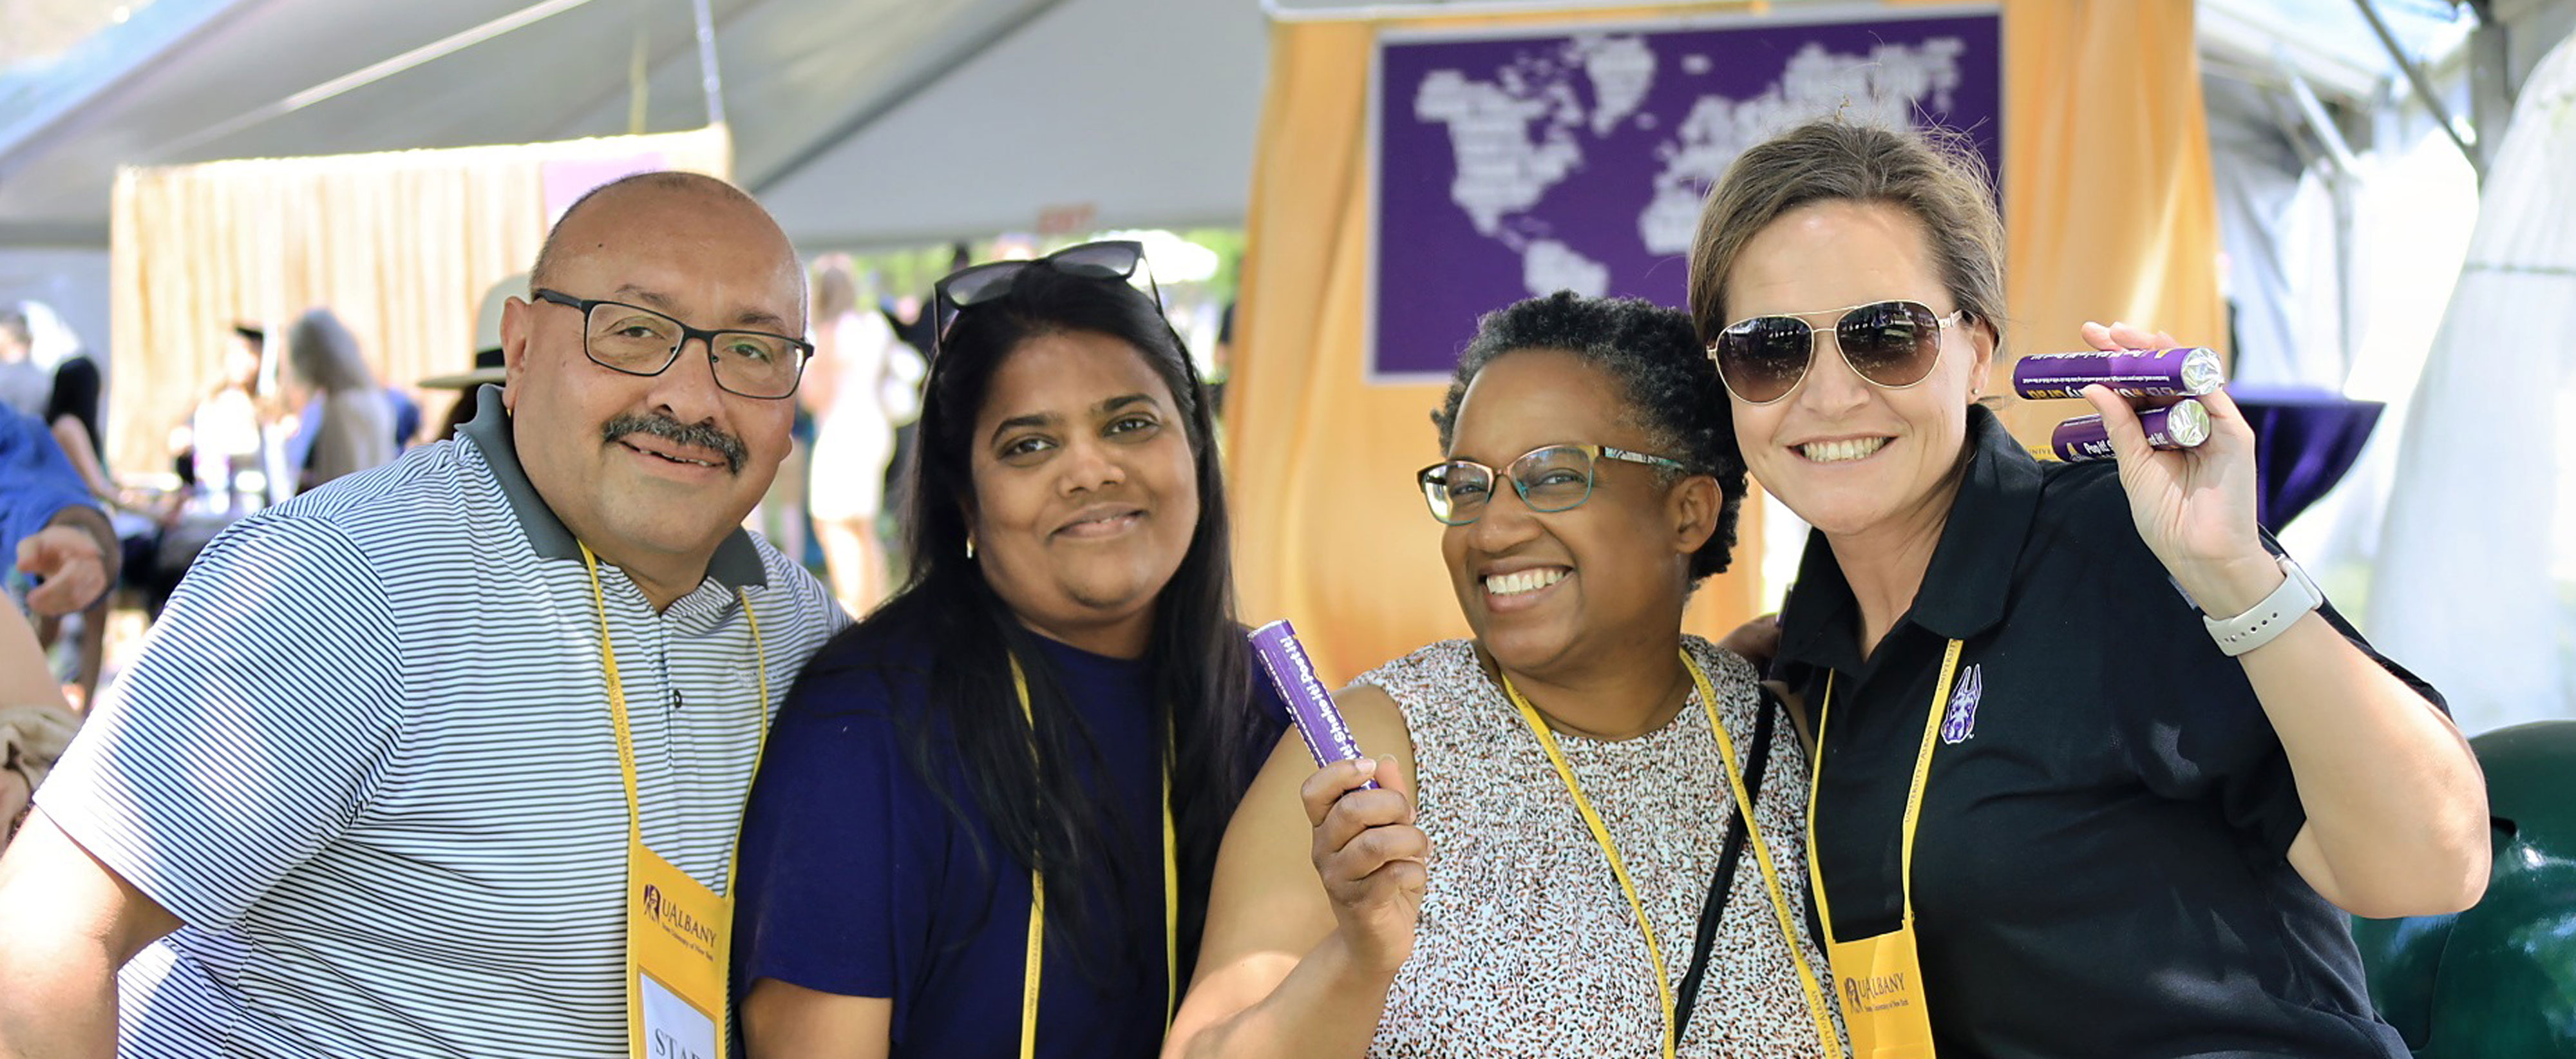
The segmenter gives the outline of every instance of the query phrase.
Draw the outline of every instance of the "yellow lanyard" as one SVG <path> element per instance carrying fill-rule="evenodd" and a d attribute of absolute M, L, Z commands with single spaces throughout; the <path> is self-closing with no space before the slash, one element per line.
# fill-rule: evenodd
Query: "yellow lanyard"
<path fill-rule="evenodd" d="M 599 625 L 602 666 L 619 756 L 629 828 L 625 876 L 627 907 L 625 971 L 631 1056 L 722 1055 L 729 1022 L 728 980 L 733 902 L 729 891 L 738 872 L 739 842 L 729 852 L 722 893 L 700 882 L 649 846 L 643 838 L 634 744 L 594 554 L 584 545 L 582 549 Z M 765 655 L 755 615 L 745 592 L 736 590 L 752 637 L 760 699 L 752 714 L 760 737 L 753 768 L 766 745 L 768 692 Z"/>
<path fill-rule="evenodd" d="M 1900 856 L 1900 884 L 1903 923 L 1910 924 L 1914 916 L 1911 895 L 1911 865 L 1922 800 L 1928 778 L 1928 769 L 1963 648 L 1962 640 L 1949 640 L 1913 771 L 1902 821 Z M 1816 762 L 1811 772 L 1807 809 L 1807 831 L 1808 867 L 1821 921 L 1829 944 L 1835 940 L 1833 921 L 1822 877 L 1815 838 L 1816 794 L 1820 787 L 1826 734 L 1833 694 L 1834 674 L 1829 670 L 1826 696 L 1818 717 Z"/>
<path fill-rule="evenodd" d="M 1935 744 L 1955 680 L 1964 642 L 1954 639 L 1948 643 L 1910 780 L 1901 824 L 1900 865 L 1901 920 L 1896 930 L 1849 941 L 1837 940 L 1816 841 L 1816 806 L 1836 679 L 1830 671 L 1818 722 L 1818 760 L 1811 771 L 1806 838 L 1810 879 L 1856 1055 L 1862 1059 L 1933 1059 L 1935 1048 L 1921 966 L 1911 893 L 1912 862 L 1922 804 Z"/>
<path fill-rule="evenodd" d="M 1680 656 L 1693 681 L 1723 762 L 1735 804 L 1763 877 L 1789 953 L 1797 969 L 1810 1013 L 1826 1055 L 1838 1055 L 1841 1051 L 1818 978 L 1805 959 L 1795 920 L 1754 814 L 1754 802 L 1736 762 L 1736 752 L 1716 709 L 1714 687 L 1685 649 Z M 1652 963 L 1665 1026 L 1661 1050 L 1666 1059 L 1673 1058 L 1679 1045 L 1674 1036 L 1675 1004 L 1663 956 L 1633 881 L 1605 824 L 1583 793 L 1548 726 L 1497 665 L 1496 672 L 1507 695 L 1537 739 L 1603 853 L 1633 913 Z"/>
<path fill-rule="evenodd" d="M 1170 753 L 1167 745 L 1161 775 L 1161 827 L 1167 992 L 1166 1029 L 1177 1006 L 1177 933 L 1178 885 L 1176 832 L 1171 807 Z M 1032 899 L 1027 932 L 1019 1057 L 1031 1059 L 1035 1053 L 1043 954 L 1044 894 L 1042 872 L 1031 870 Z M 1034 715 L 1024 671 L 1015 656 L 1009 659 L 1017 696 L 1034 738 Z"/>
<path fill-rule="evenodd" d="M 631 835 L 640 842 L 641 834 L 637 775 L 626 703 L 611 641 L 595 554 L 585 544 L 579 542 L 593 594 L 600 637 L 603 667 L 612 720 L 618 747 Z M 755 615 L 744 591 L 736 589 L 755 648 L 756 677 L 762 721 L 754 761 L 754 773 L 764 753 L 768 729 L 765 714 L 769 701 L 764 650 Z M 724 892 L 730 892 L 738 862 L 738 844 L 729 857 Z M 746 785 L 745 805 L 749 796 Z"/>

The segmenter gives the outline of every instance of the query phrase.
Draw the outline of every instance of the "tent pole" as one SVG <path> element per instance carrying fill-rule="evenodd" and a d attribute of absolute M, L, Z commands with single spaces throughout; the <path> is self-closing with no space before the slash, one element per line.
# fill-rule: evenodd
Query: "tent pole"
<path fill-rule="evenodd" d="M 698 57 L 702 75 L 702 87 L 709 126 L 723 126 L 726 121 L 720 72 L 717 55 L 715 29 L 708 0 L 693 0 L 692 5 L 696 28 Z"/>
<path fill-rule="evenodd" d="M 2391 58 L 2413 87 L 2442 130 L 2466 157 L 2482 184 L 2484 175 L 2484 162 L 2470 140 L 2477 130 L 2471 129 L 2466 136 L 2457 126 L 2421 66 L 2406 53 L 2370 0 L 2353 0 Z"/>
<path fill-rule="evenodd" d="M 2508 129 L 2523 84 L 2513 69 L 2510 45 L 2512 32 L 2509 24 L 2495 17 L 2492 0 L 2470 0 L 2470 4 L 2481 24 L 2471 33 L 2469 43 L 2470 112 L 2472 127 L 2480 131 L 2479 148 L 2490 161 Z"/>
<path fill-rule="evenodd" d="M 2334 119 L 2310 84 L 2285 58 L 2281 65 L 2299 112 L 2322 145 L 2329 163 L 2326 178 L 2334 215 L 2335 295 L 2338 336 L 2336 343 L 2344 377 L 2348 379 L 2356 355 L 2358 306 L 2354 293 L 2356 259 L 2352 244 L 2358 179 L 2358 160 Z"/>
<path fill-rule="evenodd" d="M 2299 112 L 2325 149 L 2339 177 L 2350 177 L 2356 172 L 2358 158 L 2316 91 L 2299 72 L 2284 61 L 2281 67 Z"/>
<path fill-rule="evenodd" d="M 634 30 L 628 73 L 628 135 L 636 135 L 646 132 L 649 110 L 649 77 L 648 34 L 645 26 L 639 23 Z"/>

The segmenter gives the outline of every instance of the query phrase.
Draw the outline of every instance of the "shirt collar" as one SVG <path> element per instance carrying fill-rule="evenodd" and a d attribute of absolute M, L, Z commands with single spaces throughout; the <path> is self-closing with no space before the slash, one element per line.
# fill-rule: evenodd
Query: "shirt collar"
<path fill-rule="evenodd" d="M 580 545 L 533 487 L 516 455 L 510 416 L 502 400 L 502 387 L 485 383 L 475 391 L 476 415 L 458 429 L 460 437 L 475 444 L 538 557 L 544 558 L 580 560 Z M 758 588 L 767 586 L 765 566 L 748 532 L 738 527 L 724 538 L 711 558 L 706 575 L 729 589 Z"/>
<path fill-rule="evenodd" d="M 1974 637 L 1993 627 L 2004 615 L 2013 571 L 2026 542 L 2044 482 L 2043 468 L 1987 408 L 1975 404 L 1968 408 L 1968 463 L 1922 585 L 1901 623 L 1911 623 L 1945 639 Z M 1781 655 L 1787 661 L 1843 668 L 1858 666 L 1856 601 L 1823 533 L 1811 531 L 1793 592 L 1783 610 Z"/>

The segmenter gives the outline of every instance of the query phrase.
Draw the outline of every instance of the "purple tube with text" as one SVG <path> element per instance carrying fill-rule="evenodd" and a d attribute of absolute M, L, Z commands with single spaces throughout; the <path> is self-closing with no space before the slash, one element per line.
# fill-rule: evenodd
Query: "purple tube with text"
<path fill-rule="evenodd" d="M 2141 427 L 2151 447 L 2166 450 L 2198 447 L 2211 435 L 2211 424 L 2205 408 L 2198 401 L 2186 399 L 2167 407 L 2146 409 L 2138 413 Z M 2064 421 L 2053 432 L 2051 449 L 2059 460 L 2072 463 L 2114 459 L 2116 455 L 2101 417 L 2097 414 L 2077 417 Z"/>
<path fill-rule="evenodd" d="M 2224 374 L 2218 352 L 2210 348 L 2190 347 L 2155 350 L 2090 351 L 2033 354 L 2023 357 L 2013 366 L 2013 386 L 2019 396 L 2032 399 L 2076 398 L 2087 385 L 2102 384 L 2123 397 L 2197 397 L 2223 388 Z"/>
<path fill-rule="evenodd" d="M 1335 762 L 1363 757 L 1339 711 L 1316 674 L 1290 623 L 1284 619 L 1269 623 L 1252 632 L 1249 638 L 1255 655 L 1283 702 L 1288 706 L 1294 722 L 1319 767 Z M 1369 780 L 1362 789 L 1377 789 L 1379 785 Z"/>

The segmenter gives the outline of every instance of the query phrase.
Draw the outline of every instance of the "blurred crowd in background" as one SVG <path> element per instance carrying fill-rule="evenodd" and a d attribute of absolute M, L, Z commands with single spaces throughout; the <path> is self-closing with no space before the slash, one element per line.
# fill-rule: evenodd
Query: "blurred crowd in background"
<path fill-rule="evenodd" d="M 138 644 L 198 552 L 231 521 L 339 477 L 388 463 L 414 446 L 446 440 L 472 412 L 475 388 L 504 382 L 500 318 L 505 300 L 529 294 L 523 273 L 494 284 L 477 313 L 475 347 L 452 358 L 464 370 L 415 380 L 377 378 L 362 339 L 326 306 L 278 323 L 244 319 L 202 340 L 222 348 L 220 375 L 199 382 L 194 407 L 177 422 L 144 425 L 166 439 L 167 465 L 155 474 L 112 474 L 102 424 L 108 388 L 103 355 L 43 301 L 0 306 L 0 404 L 43 425 L 94 500 L 109 510 L 119 545 L 115 590 L 69 615 L 30 613 L 51 674 L 74 712 L 82 712 Z M 866 256 L 827 251 L 810 260 L 811 328 L 816 353 L 797 392 L 796 446 L 749 525 L 823 577 L 852 614 L 866 613 L 900 582 L 890 558 L 903 486 L 901 469 L 934 341 L 924 304 L 937 277 L 974 259 L 1026 259 L 1081 238 L 1004 235 L 979 246 L 963 242 Z M 1240 233 L 1212 230 L 1146 235 L 1172 321 L 1184 334 L 1221 401 Z M 31 579 L 21 573 L 10 584 L 22 611 Z"/>

